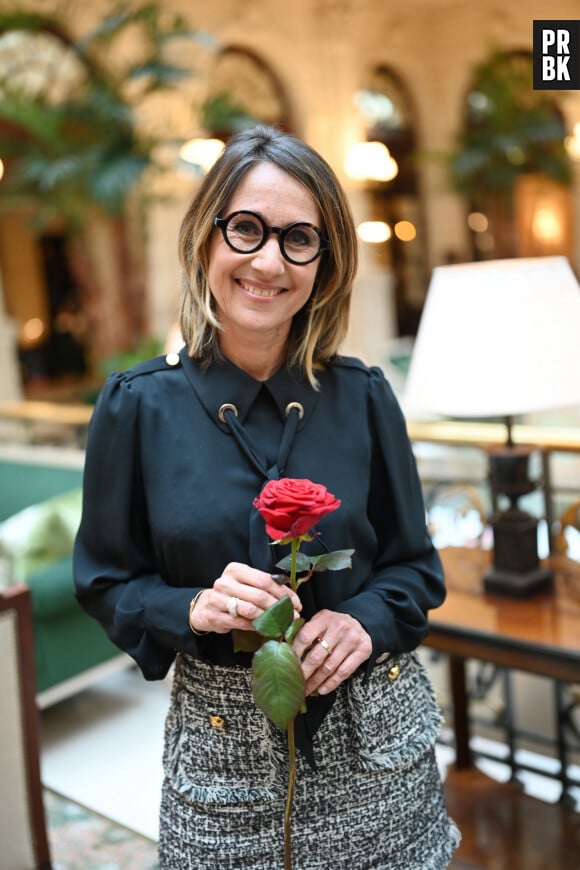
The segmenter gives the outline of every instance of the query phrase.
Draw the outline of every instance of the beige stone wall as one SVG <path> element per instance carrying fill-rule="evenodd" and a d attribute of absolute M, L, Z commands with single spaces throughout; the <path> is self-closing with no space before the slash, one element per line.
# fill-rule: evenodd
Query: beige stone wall
<path fill-rule="evenodd" d="M 322 152 L 341 175 L 346 147 L 363 133 L 353 102 L 354 93 L 364 82 L 368 70 L 379 64 L 388 64 L 405 80 L 416 106 L 420 146 L 427 155 L 449 151 L 461 122 L 462 103 L 474 66 L 485 58 L 491 48 L 519 49 L 532 47 L 532 26 L 534 18 L 575 19 L 580 15 L 578 0 L 554 0 L 547 9 L 544 0 L 529 0 L 524 4 L 506 4 L 501 0 L 408 0 L 404 3 L 369 0 L 300 0 L 287 7 L 272 0 L 257 0 L 242 7 L 233 0 L 223 0 L 194 9 L 186 0 L 173 0 L 182 11 L 192 17 L 194 25 L 211 31 L 224 43 L 248 47 L 267 61 L 282 81 L 288 95 L 297 132 Z M 468 249 L 462 203 L 449 190 L 446 176 L 436 161 L 422 162 L 421 179 L 428 219 L 426 242 L 430 267 L 440 263 L 449 249 L 462 253 Z M 574 92 L 561 102 L 570 125 L 580 120 L 580 92 Z M 580 265 L 580 253 L 577 249 L 575 266 Z M 576 248 L 580 249 L 580 236 L 576 235 Z"/>
<path fill-rule="evenodd" d="M 531 48 L 533 18 L 572 19 L 579 17 L 579 0 L 553 0 L 548 7 L 543 0 L 506 4 L 504 0 L 380 0 L 295 0 L 290 5 L 273 0 L 255 0 L 242 4 L 234 0 L 214 0 L 210 3 L 192 3 L 188 0 L 172 0 L 162 5 L 179 10 L 195 28 L 210 32 L 222 46 L 239 46 L 252 50 L 268 64 L 280 80 L 287 96 L 294 130 L 321 151 L 342 178 L 349 193 L 357 219 L 368 217 L 368 204 L 363 193 L 345 178 L 342 166 L 348 146 L 362 136 L 362 122 L 353 103 L 354 92 L 364 84 L 368 71 L 379 64 L 388 65 L 404 79 L 416 107 L 419 145 L 426 156 L 449 152 L 461 122 L 462 103 L 474 65 L 483 60 L 493 46 L 508 49 Z M 179 293 L 179 273 L 174 236 L 194 183 L 177 175 L 168 182 L 173 195 L 169 201 L 154 207 L 149 224 L 150 312 L 153 329 L 162 335 L 175 315 Z M 450 250 L 462 258 L 469 254 L 463 202 L 451 192 L 440 161 L 425 158 L 420 165 L 420 183 L 426 214 L 425 248 L 428 271 L 443 261 Z M 390 277 L 363 253 L 348 350 L 365 351 L 369 362 L 379 361 L 385 344 L 394 333 Z M 187 47 L 183 51 L 200 74 L 189 83 L 187 97 L 157 107 L 153 116 L 178 137 L 196 121 L 188 106 L 200 102 L 211 79 L 212 51 Z M 68 0 L 66 21 L 81 33 L 108 2 L 100 0 L 90 5 L 81 0 Z M 580 268 L 580 170 L 574 186 L 573 203 L 575 217 L 573 266 Z M 570 126 L 580 121 L 580 92 L 574 92 L 561 103 Z M 33 0 L 22 5 L 44 10 L 61 7 L 60 0 Z"/>
<path fill-rule="evenodd" d="M 368 71 L 378 64 L 390 65 L 406 82 L 416 107 L 419 144 L 426 156 L 449 152 L 460 125 L 463 101 L 474 67 L 483 60 L 491 48 L 519 49 L 532 47 L 532 23 L 534 18 L 575 19 L 580 11 L 577 0 L 553 0 L 548 13 L 543 0 L 529 0 L 524 4 L 506 4 L 501 0 L 408 0 L 404 3 L 367 0 L 298 0 L 287 7 L 272 0 L 258 0 L 241 6 L 234 0 L 222 0 L 194 8 L 185 0 L 173 0 L 185 15 L 190 15 L 195 26 L 211 31 L 224 45 L 244 46 L 263 58 L 281 80 L 289 100 L 295 130 L 325 155 L 349 191 L 357 220 L 369 217 L 364 197 L 343 174 L 343 161 L 349 144 L 362 137 L 362 124 L 352 100 L 356 91 L 365 82 Z M 449 188 L 448 179 L 440 161 L 426 158 L 420 165 L 420 184 L 426 212 L 426 257 L 429 270 L 443 261 L 450 250 L 462 259 L 469 256 L 464 204 Z M 386 343 L 394 334 L 394 319 L 389 276 L 379 272 L 364 251 L 353 308 L 352 324 L 346 350 L 360 354 L 372 362 L 381 361 Z M 573 266 L 580 269 L 580 187 L 577 180 L 574 188 L 575 230 Z M 561 101 L 570 126 L 580 120 L 580 91 Z"/>

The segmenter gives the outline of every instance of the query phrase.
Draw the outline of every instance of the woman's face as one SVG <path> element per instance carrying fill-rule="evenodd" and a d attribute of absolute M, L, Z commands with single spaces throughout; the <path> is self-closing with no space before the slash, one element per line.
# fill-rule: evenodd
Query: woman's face
<path fill-rule="evenodd" d="M 305 304 L 311 295 L 320 259 L 304 265 L 294 265 L 282 257 L 277 234 L 271 233 L 263 246 L 253 253 L 238 253 L 227 245 L 220 230 L 215 228 L 211 242 L 208 275 L 210 288 L 215 301 L 217 316 L 223 328 L 220 334 L 220 343 L 224 352 L 242 342 L 246 345 L 249 340 L 280 349 L 286 344 L 293 317 Z M 226 217 L 234 211 L 247 210 L 257 213 L 268 226 L 284 227 L 293 222 L 308 222 L 320 227 L 321 217 L 317 204 L 307 189 L 293 177 L 272 163 L 264 162 L 252 168 L 242 180 L 228 203 L 219 216 Z"/>

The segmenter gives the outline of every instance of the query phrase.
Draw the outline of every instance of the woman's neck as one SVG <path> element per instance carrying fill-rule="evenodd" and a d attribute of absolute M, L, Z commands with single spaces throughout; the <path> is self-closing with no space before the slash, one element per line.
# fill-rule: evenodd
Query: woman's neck
<path fill-rule="evenodd" d="M 261 337 L 252 342 L 228 341 L 228 336 L 222 335 L 220 339 L 220 348 L 225 357 L 251 376 L 260 381 L 266 381 L 282 367 L 286 360 L 286 343 L 282 344 L 278 341 L 268 346 Z"/>

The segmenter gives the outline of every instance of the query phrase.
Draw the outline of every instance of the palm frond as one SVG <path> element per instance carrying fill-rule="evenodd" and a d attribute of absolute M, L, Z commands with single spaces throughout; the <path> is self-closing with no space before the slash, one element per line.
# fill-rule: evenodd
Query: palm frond
<path fill-rule="evenodd" d="M 54 209 L 66 219 L 76 220 L 91 203 L 109 213 L 118 214 L 146 169 L 152 165 L 157 141 L 141 133 L 136 122 L 140 100 L 155 90 L 172 88 L 193 72 L 171 62 L 166 49 L 172 39 L 209 40 L 192 29 L 182 15 L 167 12 L 159 2 L 119 2 L 89 31 L 76 40 L 68 40 L 64 24 L 41 14 L 21 12 L 17 9 L 0 12 L 0 31 L 25 30 L 34 33 L 47 32 L 61 40 L 64 49 L 72 50 L 87 70 L 87 75 L 74 91 L 54 102 L 44 93 L 30 95 L 18 90 L 9 78 L 0 79 L 0 120 L 4 121 L 0 131 L 0 152 L 10 159 L 10 168 L 2 188 L 10 198 L 20 192 L 23 199 L 37 198 L 41 210 Z M 144 60 L 125 64 L 122 70 L 113 71 L 106 61 L 107 53 L 128 27 L 139 26 L 144 49 Z M 131 103 L 127 97 L 126 82 L 142 79 L 145 83 Z"/>
<path fill-rule="evenodd" d="M 564 144 L 566 133 L 565 125 L 552 99 L 544 93 L 533 90 L 533 69 L 532 58 L 521 54 L 509 55 L 495 51 L 475 72 L 476 85 L 469 97 L 464 127 L 458 137 L 456 147 L 448 160 L 452 183 L 456 190 L 477 202 L 489 194 L 509 200 L 520 175 L 526 172 L 540 172 L 561 183 L 568 184 L 571 180 L 571 168 Z"/>

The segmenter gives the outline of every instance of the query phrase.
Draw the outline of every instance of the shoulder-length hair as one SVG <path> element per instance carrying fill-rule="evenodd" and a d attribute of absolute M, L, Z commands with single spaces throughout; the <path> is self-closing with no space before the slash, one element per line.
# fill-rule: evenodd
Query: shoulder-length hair
<path fill-rule="evenodd" d="M 333 170 L 319 154 L 304 142 L 271 126 L 259 125 L 233 136 L 221 156 L 207 174 L 184 216 L 179 235 L 179 253 L 183 274 L 180 322 L 183 337 L 190 355 L 207 364 L 213 359 L 220 358 L 219 339 L 220 327 L 208 281 L 209 251 L 212 233 L 216 231 L 213 221 L 216 216 L 222 216 L 239 183 L 251 169 L 261 162 L 271 162 L 298 180 L 311 193 L 321 213 L 322 229 L 331 247 L 321 255 L 313 291 L 307 303 L 294 317 L 289 340 L 287 364 L 305 373 L 311 384 L 317 386 L 314 370 L 322 368 L 335 357 L 347 330 L 350 301 L 357 264 L 357 239 L 349 203 Z"/>

